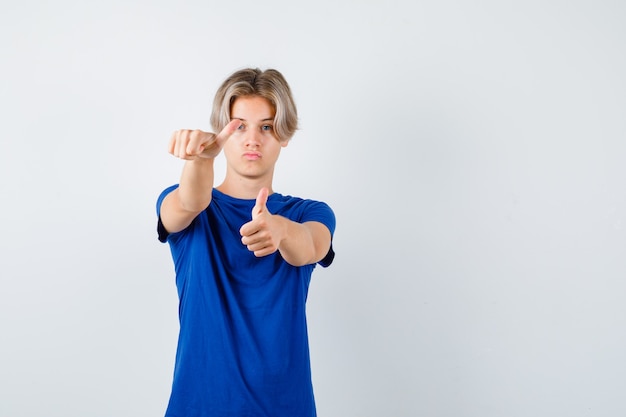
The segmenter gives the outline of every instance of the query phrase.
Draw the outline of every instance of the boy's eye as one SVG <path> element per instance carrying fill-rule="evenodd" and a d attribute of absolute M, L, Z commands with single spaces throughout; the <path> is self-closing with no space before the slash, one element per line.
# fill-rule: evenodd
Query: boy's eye
<path fill-rule="evenodd" d="M 261 130 L 268 131 L 272 130 L 272 125 L 263 125 Z"/>
<path fill-rule="evenodd" d="M 243 130 L 245 128 L 243 124 L 240 124 L 237 129 L 239 130 Z"/>

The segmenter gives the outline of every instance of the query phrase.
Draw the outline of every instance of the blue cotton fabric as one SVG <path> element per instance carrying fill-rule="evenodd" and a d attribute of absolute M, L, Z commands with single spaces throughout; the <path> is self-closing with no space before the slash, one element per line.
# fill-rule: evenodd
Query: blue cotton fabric
<path fill-rule="evenodd" d="M 271 255 L 258 258 L 241 243 L 240 227 L 250 221 L 255 199 L 236 199 L 214 189 L 211 204 L 182 232 L 167 234 L 160 221 L 160 207 L 164 197 L 178 186 L 174 185 L 166 189 L 158 198 L 157 205 L 159 240 L 169 243 L 174 263 L 179 301 L 180 328 L 172 390 L 165 417 L 307 417 L 316 415 L 311 375 L 305 307 L 310 279 L 316 264 L 294 267 L 284 261 L 278 251 Z M 335 217 L 328 204 L 274 193 L 268 197 L 267 206 L 269 211 L 297 222 L 318 221 L 327 226 L 332 235 L 335 229 Z M 332 263 L 334 253 L 331 246 L 327 257 L 319 263 L 325 267 Z"/>

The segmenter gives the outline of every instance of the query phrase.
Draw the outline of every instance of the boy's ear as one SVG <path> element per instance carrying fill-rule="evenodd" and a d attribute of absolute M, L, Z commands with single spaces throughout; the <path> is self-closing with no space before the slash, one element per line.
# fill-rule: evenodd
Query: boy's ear
<path fill-rule="evenodd" d="M 287 141 L 282 141 L 280 142 L 281 146 L 282 147 L 284 148 L 285 147 L 289 144 L 290 140 L 285 140 Z"/>

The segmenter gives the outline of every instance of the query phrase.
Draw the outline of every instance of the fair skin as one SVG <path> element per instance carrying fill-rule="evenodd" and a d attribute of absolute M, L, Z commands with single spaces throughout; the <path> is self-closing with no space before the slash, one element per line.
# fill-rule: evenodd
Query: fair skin
<path fill-rule="evenodd" d="M 271 214 L 266 205 L 268 196 L 273 193 L 272 186 L 275 165 L 282 149 L 287 146 L 288 141 L 278 142 L 273 130 L 274 109 L 270 102 L 260 96 L 246 96 L 235 99 L 231 109 L 231 121 L 220 133 L 216 134 L 195 130 L 180 130 L 173 133 L 168 150 L 173 156 L 186 160 L 178 187 L 164 199 L 161 208 L 161 218 L 163 225 L 168 232 L 173 233 L 183 230 L 210 204 L 214 178 L 214 160 L 223 149 L 227 164 L 226 175 L 218 190 L 233 197 L 243 199 L 257 199 L 251 213 L 251 220 L 240 228 L 241 242 L 258 257 L 270 255 L 278 250 L 285 261 L 294 266 L 301 266 L 318 262 L 326 255 L 330 247 L 331 234 L 326 226 L 318 222 L 296 223 L 282 216 Z"/>

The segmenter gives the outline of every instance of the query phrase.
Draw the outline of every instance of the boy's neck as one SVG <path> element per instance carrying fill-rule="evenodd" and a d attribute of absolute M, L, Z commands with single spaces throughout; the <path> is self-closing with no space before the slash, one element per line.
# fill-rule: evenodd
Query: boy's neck
<path fill-rule="evenodd" d="M 256 199 L 259 192 L 263 187 L 268 188 L 270 196 L 273 192 L 272 186 L 271 182 L 267 183 L 262 181 L 239 179 L 236 181 L 230 181 L 226 178 L 216 189 L 225 194 L 231 197 L 241 199 Z"/>

